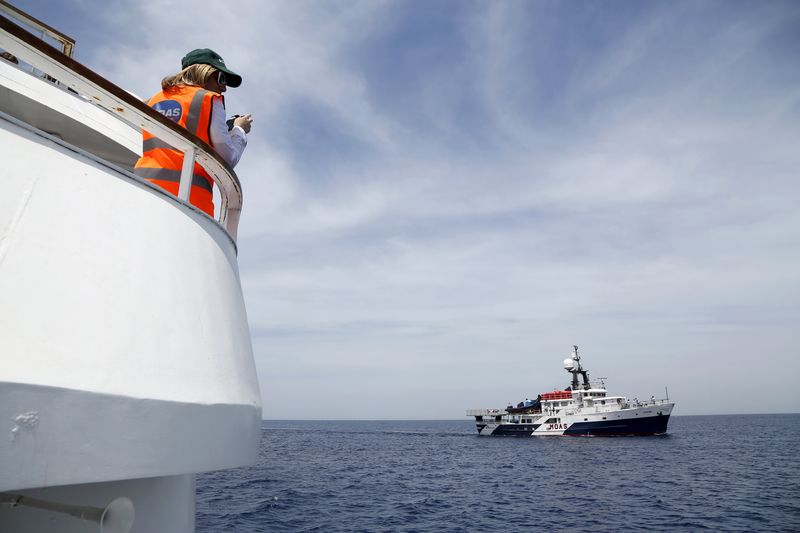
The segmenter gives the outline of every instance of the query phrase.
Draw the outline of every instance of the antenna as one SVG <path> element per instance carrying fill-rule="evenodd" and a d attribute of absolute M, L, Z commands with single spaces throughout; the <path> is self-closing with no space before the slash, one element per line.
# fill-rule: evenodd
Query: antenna
<path fill-rule="evenodd" d="M 101 533 L 129 533 L 132 527 L 135 516 L 135 509 L 132 501 L 126 497 L 119 497 L 113 500 L 104 508 L 66 504 L 53 501 L 42 500 L 19 494 L 0 493 L 0 504 L 9 504 L 12 508 L 20 505 L 66 514 L 84 520 L 99 523 Z"/>

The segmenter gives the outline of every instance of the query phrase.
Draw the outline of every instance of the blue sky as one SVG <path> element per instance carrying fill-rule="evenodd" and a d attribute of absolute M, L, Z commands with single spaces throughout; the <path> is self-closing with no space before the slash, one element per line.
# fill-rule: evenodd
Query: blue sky
<path fill-rule="evenodd" d="M 467 407 L 501 407 L 569 382 L 560 362 L 579 343 L 592 376 L 608 378 L 609 390 L 642 398 L 669 388 L 679 414 L 800 411 L 795 384 L 800 375 L 800 181 L 800 4 L 790 1 L 590 2 L 322 1 L 207 3 L 175 1 L 134 3 L 80 0 L 57 3 L 19 0 L 14 4 L 77 39 L 76 59 L 135 94 L 148 98 L 190 48 L 212 47 L 244 78 L 244 85 L 227 93 L 230 113 L 252 112 L 255 120 L 248 148 L 237 170 L 246 194 L 240 234 L 240 266 L 267 418 L 460 418 Z M 747 393 L 770 390 L 756 401 Z"/>

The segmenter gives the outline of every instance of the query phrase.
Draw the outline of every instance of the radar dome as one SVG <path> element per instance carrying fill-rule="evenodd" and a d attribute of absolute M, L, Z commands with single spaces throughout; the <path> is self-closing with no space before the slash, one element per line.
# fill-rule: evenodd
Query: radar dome
<path fill-rule="evenodd" d="M 571 358 L 566 358 L 563 363 L 564 367 L 567 371 L 570 371 L 577 370 L 578 366 L 578 362 Z"/>

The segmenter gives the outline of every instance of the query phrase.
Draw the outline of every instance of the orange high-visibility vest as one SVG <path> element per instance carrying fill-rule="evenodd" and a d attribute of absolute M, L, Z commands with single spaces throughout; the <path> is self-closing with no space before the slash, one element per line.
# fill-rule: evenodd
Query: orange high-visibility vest
<path fill-rule="evenodd" d="M 213 101 L 217 98 L 224 100 L 220 94 L 194 86 L 176 86 L 156 94 L 148 101 L 149 105 L 168 118 L 179 124 L 210 145 L 210 126 Z M 143 155 L 136 163 L 134 173 L 161 187 L 177 196 L 179 188 L 180 176 L 183 163 L 183 153 L 143 129 Z M 214 213 L 213 196 L 213 180 L 199 164 L 195 163 L 189 202 L 213 217 Z"/>

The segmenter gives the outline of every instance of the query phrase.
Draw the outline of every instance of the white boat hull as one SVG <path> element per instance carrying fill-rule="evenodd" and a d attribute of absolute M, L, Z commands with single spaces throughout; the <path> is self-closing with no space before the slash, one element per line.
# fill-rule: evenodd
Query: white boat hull
<path fill-rule="evenodd" d="M 0 491 L 64 503 L 103 507 L 116 497 L 129 497 L 139 511 L 131 532 L 194 530 L 194 473 L 255 463 L 259 448 L 261 415 L 260 396 L 233 240 L 219 224 L 191 207 L 92 156 L 11 119 L 0 117 L 0 158 L 3 162 L 3 191 L 0 202 Z M 41 531 L 86 531 L 87 524 L 70 516 L 0 504 L 0 530 L 4 532 Z M 91 105 L 66 93 L 75 106 Z"/>

